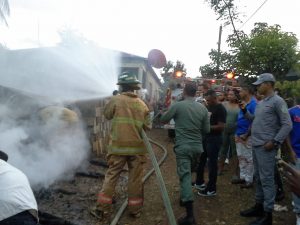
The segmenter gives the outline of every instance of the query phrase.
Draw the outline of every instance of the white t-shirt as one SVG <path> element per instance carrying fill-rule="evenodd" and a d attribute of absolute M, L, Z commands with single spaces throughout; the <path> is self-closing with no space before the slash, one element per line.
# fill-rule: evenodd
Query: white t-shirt
<path fill-rule="evenodd" d="M 0 159 L 0 221 L 10 217 L 24 211 L 32 209 L 37 210 L 37 204 L 31 188 L 28 180 L 25 174 L 18 169 L 12 166 L 4 161 Z"/>

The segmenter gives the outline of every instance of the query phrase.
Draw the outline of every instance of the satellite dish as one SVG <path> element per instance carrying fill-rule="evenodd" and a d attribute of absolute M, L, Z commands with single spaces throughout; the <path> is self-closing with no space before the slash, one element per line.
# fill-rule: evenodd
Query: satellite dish
<path fill-rule="evenodd" d="M 149 51 L 148 56 L 148 61 L 150 65 L 158 69 L 162 68 L 163 67 L 167 64 L 167 61 L 165 56 L 163 52 L 157 49 L 153 49 Z"/>

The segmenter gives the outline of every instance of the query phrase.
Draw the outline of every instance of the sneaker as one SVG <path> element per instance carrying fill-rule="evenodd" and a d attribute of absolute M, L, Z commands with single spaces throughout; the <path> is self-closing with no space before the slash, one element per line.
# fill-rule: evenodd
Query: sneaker
<path fill-rule="evenodd" d="M 227 157 L 225 160 L 225 164 L 229 165 L 227 164 L 229 164 L 229 159 Z"/>
<path fill-rule="evenodd" d="M 206 189 L 206 187 L 205 183 L 204 183 L 200 185 L 197 185 L 195 182 L 194 187 L 194 188 L 200 191 L 202 191 Z"/>
<path fill-rule="evenodd" d="M 203 191 L 199 191 L 198 194 L 198 195 L 202 196 L 207 197 L 215 196 L 216 195 L 216 191 L 212 191 L 204 190 Z"/>

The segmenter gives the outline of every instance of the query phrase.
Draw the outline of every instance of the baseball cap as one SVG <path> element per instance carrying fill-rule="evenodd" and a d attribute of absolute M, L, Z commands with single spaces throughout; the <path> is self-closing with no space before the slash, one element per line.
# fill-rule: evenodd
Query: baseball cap
<path fill-rule="evenodd" d="M 262 73 L 264 74 L 260 74 L 256 82 L 253 83 L 253 85 L 259 85 L 263 83 L 264 82 L 273 82 L 275 83 L 276 81 L 274 77 L 271 73 Z"/>

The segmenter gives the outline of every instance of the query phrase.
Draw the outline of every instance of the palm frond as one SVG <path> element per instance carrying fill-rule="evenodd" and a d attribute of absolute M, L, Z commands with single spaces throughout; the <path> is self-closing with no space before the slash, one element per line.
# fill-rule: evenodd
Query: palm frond
<path fill-rule="evenodd" d="M 0 21 L 3 21 L 6 25 L 7 27 L 8 25 L 6 18 L 6 17 L 10 15 L 10 9 L 8 0 L 0 0 Z"/>

